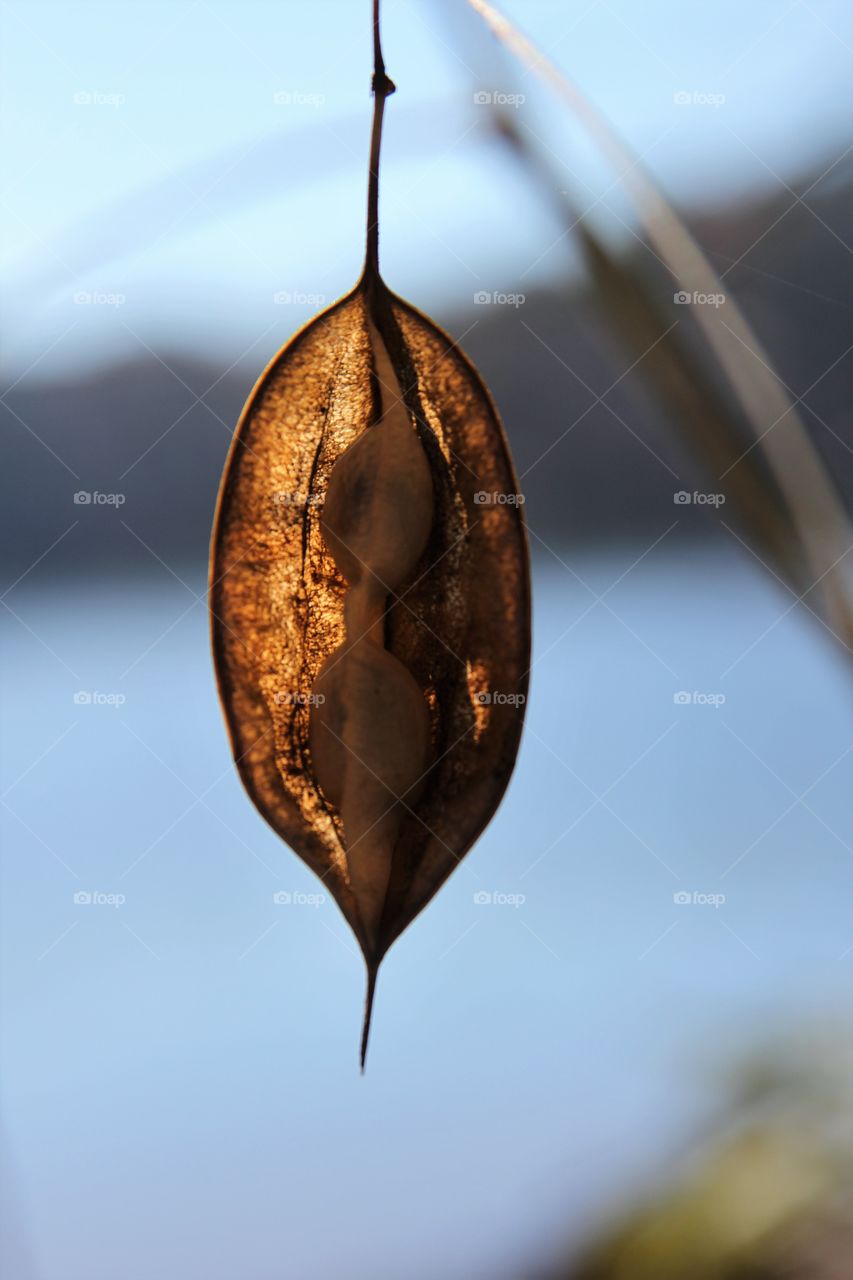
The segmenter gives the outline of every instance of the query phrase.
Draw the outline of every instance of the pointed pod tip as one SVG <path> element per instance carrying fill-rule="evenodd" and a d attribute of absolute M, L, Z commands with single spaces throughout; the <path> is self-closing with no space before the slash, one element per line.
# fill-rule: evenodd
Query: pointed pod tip
<path fill-rule="evenodd" d="M 360 1066 L 361 1074 L 364 1074 L 371 1020 L 378 968 L 378 963 L 368 962 L 367 967 L 367 980 L 363 1026 L 360 1051 Z"/>

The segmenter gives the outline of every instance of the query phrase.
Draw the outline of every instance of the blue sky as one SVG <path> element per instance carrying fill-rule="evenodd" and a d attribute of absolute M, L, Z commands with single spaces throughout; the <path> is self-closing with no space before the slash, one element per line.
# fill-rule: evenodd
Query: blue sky
<path fill-rule="evenodd" d="M 146 341 L 236 356 L 268 328 L 281 340 L 327 301 L 349 288 L 360 266 L 370 63 L 368 6 L 345 0 L 275 3 L 208 0 L 65 4 L 30 0 L 4 6 L 6 188 L 1 206 L 4 283 L 13 296 L 8 364 L 17 373 L 42 356 L 34 376 L 49 376 L 133 349 L 132 331 Z M 813 167 L 825 167 L 843 153 L 853 49 L 851 12 L 843 0 L 726 0 L 710 5 L 653 0 L 639 8 L 628 0 L 516 0 L 505 8 L 574 77 L 680 204 L 714 204 L 739 191 L 776 186 Z M 400 88 L 388 111 L 383 192 L 383 260 L 390 283 L 424 307 L 448 313 L 468 305 L 475 290 L 526 288 L 571 270 L 571 255 L 550 217 L 488 134 L 488 111 L 472 101 L 477 88 L 525 96 L 518 118 L 548 147 L 580 206 L 626 211 L 610 174 L 550 96 L 498 52 L 462 0 L 387 0 L 384 17 L 386 60 Z"/>

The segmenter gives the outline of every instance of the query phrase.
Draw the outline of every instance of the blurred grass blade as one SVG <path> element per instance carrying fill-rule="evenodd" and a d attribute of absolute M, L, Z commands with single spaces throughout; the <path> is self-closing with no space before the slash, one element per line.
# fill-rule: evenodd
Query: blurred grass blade
<path fill-rule="evenodd" d="M 836 489 L 787 390 L 731 295 L 726 293 L 726 321 L 716 315 L 716 308 L 697 306 L 689 309 L 732 388 L 752 438 L 732 457 L 735 437 L 715 403 L 707 405 L 696 421 L 696 444 L 724 467 L 719 477 L 740 494 L 740 514 L 784 562 L 785 574 L 802 596 L 818 590 L 825 624 L 849 652 L 853 643 L 853 581 L 847 556 L 853 545 L 853 531 Z M 656 253 L 680 287 L 690 293 L 711 294 L 723 292 L 719 278 L 695 240 L 631 152 L 584 94 L 521 32 L 485 0 L 467 0 L 503 44 L 563 100 L 600 147 L 633 198 L 639 217 Z M 637 284 L 587 234 L 585 246 L 596 276 L 618 309 L 625 309 L 624 332 L 653 321 Z M 676 390 L 684 412 L 689 401 L 695 404 L 699 389 L 688 396 L 686 382 L 697 370 L 685 361 L 682 345 L 672 342 L 658 361 L 658 380 Z M 793 539 L 784 534 L 777 509 L 780 496 L 802 551 L 803 571 L 794 564 Z M 773 491 L 755 479 L 759 474 L 748 460 L 759 446 L 774 484 Z M 753 472 L 748 480 L 734 476 L 746 466 Z M 700 384 L 704 396 L 707 379 Z M 750 510 L 757 502 L 758 515 Z"/>
<path fill-rule="evenodd" d="M 748 450 L 749 432 L 742 413 L 721 390 L 698 351 L 686 341 L 681 327 L 673 327 L 651 288 L 629 264 L 613 255 L 587 224 L 559 183 L 550 157 L 530 141 L 530 130 L 522 131 L 508 112 L 496 115 L 497 130 L 533 182 L 556 208 L 557 216 L 579 240 L 587 270 L 595 288 L 594 300 L 638 367 L 638 375 L 648 383 L 669 412 L 671 422 L 715 477 L 731 469 L 726 481 L 726 495 L 745 531 L 798 595 L 808 592 L 810 580 L 796 528 L 760 449 Z"/>
<path fill-rule="evenodd" d="M 610 254 L 600 240 L 582 224 L 576 227 L 599 301 L 634 359 L 643 360 L 640 370 L 672 412 L 673 421 L 681 427 L 688 442 L 716 475 L 726 474 L 726 495 L 741 521 L 764 555 L 799 596 L 808 593 L 812 583 L 799 540 L 783 497 L 759 450 L 749 450 L 744 441 L 744 423 L 717 388 L 697 354 L 682 340 L 678 328 L 670 328 L 662 311 L 628 266 Z"/>

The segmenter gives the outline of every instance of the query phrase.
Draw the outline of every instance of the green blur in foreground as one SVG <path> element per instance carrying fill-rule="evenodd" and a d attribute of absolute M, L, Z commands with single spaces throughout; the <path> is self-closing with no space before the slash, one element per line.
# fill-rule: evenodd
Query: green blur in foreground
<path fill-rule="evenodd" d="M 850 1280 L 853 1270 L 853 1046 L 824 1033 L 775 1044 L 736 1073 L 729 1089 L 730 1099 L 706 1141 L 684 1161 L 676 1183 L 622 1219 L 604 1239 L 591 1245 L 583 1257 L 552 1273 L 563 1280 Z"/>

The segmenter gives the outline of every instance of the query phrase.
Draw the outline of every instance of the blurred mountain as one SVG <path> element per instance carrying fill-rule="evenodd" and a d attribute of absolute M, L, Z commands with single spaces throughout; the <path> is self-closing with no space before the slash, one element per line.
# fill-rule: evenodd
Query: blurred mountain
<path fill-rule="evenodd" d="M 216 491 L 233 426 L 264 359 L 274 354 L 276 338 L 251 366 L 238 365 L 225 374 L 200 354 L 194 358 L 162 351 L 60 383 L 24 378 L 0 404 L 6 427 L 7 463 L 3 473 L 3 506 L 8 532 L 3 547 L 6 579 L 12 582 L 48 550 L 36 572 L 41 576 L 145 570 L 158 557 L 178 570 L 204 565 Z M 641 365 L 625 374 L 629 361 L 602 317 L 589 288 L 554 289 L 529 295 L 522 306 L 491 303 L 434 318 L 461 341 L 491 388 L 506 424 L 526 499 L 535 552 L 545 543 L 561 554 L 573 546 L 624 539 L 647 545 L 679 519 L 671 540 L 713 535 L 718 520 L 732 517 L 705 506 L 676 507 L 672 498 L 677 489 L 725 491 L 725 483 L 701 473 L 684 451 L 671 424 L 644 384 Z M 689 220 L 700 242 L 740 302 L 784 381 L 802 402 L 800 409 L 849 503 L 853 490 L 853 433 L 850 379 L 853 317 L 853 174 L 833 172 L 801 197 L 789 190 Z M 678 317 L 668 282 L 659 282 L 661 308 Z M 86 504 L 74 503 L 80 491 L 101 496 Z M 635 266 L 643 268 L 648 255 L 638 247 Z M 118 494 L 122 505 L 102 497 Z"/>

